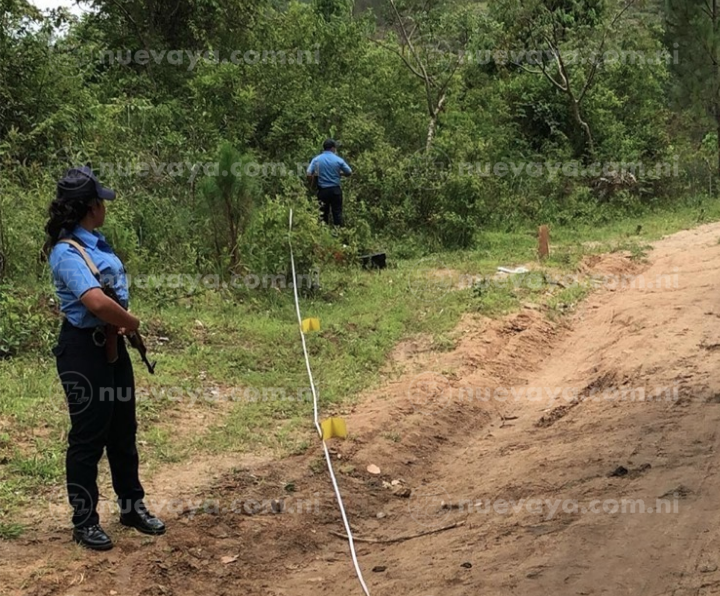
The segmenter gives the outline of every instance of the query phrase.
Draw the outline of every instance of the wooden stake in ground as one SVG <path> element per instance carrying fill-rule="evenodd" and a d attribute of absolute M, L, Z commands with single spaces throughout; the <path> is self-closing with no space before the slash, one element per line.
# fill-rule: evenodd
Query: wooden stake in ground
<path fill-rule="evenodd" d="M 542 225 L 539 229 L 538 238 L 538 255 L 540 260 L 546 259 L 549 255 L 549 230 L 546 225 Z"/>

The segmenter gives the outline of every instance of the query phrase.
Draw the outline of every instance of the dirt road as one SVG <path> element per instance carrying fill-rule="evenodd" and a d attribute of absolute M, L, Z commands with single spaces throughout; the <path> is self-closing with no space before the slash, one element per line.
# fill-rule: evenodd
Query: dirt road
<path fill-rule="evenodd" d="M 568 322 L 552 322 L 535 307 L 498 322 L 467 315 L 457 329 L 455 350 L 435 354 L 421 337 L 399 346 L 387 382 L 346 415 L 352 440 L 333 444 L 339 479 L 356 537 L 383 540 L 405 537 L 463 522 L 458 527 L 397 542 L 358 542 L 359 560 L 372 595 L 592 595 L 675 596 L 720 594 L 720 453 L 720 223 L 677 234 L 656 244 L 645 267 L 615 256 L 588 264 L 596 271 L 639 276 L 627 287 L 612 283 L 594 293 Z M 13 542 L 0 542 L 0 584 L 5 594 L 56 595 L 262 595 L 308 596 L 362 593 L 353 573 L 346 542 L 330 533 L 343 530 L 317 447 L 301 457 L 238 469 L 207 486 L 178 493 L 174 486 L 159 487 L 155 498 L 183 496 L 185 504 L 207 500 L 206 511 L 185 507 L 183 512 L 165 515 L 171 528 L 167 536 L 145 540 L 108 522 L 118 545 L 111 553 L 87 555 L 69 544 L 67 529 L 52 519 L 47 530 Z M 285 498 L 285 512 L 258 510 L 264 502 Z M 381 467 L 380 476 L 367 473 L 369 463 Z"/>

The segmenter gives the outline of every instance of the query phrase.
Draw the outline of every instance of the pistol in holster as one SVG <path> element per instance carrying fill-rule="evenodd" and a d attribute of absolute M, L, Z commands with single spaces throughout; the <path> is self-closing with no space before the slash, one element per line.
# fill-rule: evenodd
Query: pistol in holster
<path fill-rule="evenodd" d="M 106 325 L 105 328 L 106 341 L 105 348 L 107 361 L 112 364 L 118 360 L 118 342 L 119 338 L 118 327 L 111 325 Z"/>
<path fill-rule="evenodd" d="M 105 350 L 107 362 L 111 364 L 115 363 L 118 359 L 118 328 L 115 326 L 107 324 L 108 325 L 99 326 L 94 329 L 92 333 L 92 339 L 95 345 L 99 347 L 103 347 Z"/>

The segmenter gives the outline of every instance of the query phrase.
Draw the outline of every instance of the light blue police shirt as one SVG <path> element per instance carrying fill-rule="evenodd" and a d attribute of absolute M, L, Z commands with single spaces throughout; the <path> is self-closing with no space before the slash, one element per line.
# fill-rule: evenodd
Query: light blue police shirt
<path fill-rule="evenodd" d="M 326 188 L 340 186 L 340 182 L 341 178 L 340 173 L 341 171 L 348 175 L 352 173 L 352 171 L 348 164 L 343 159 L 333 152 L 328 150 L 315 157 L 310 163 L 307 170 L 308 175 L 313 174 L 317 175 L 319 169 L 318 184 L 319 188 Z"/>
<path fill-rule="evenodd" d="M 60 303 L 61 310 L 73 326 L 83 328 L 92 328 L 106 323 L 94 315 L 83 305 L 80 299 L 87 291 L 101 286 L 78 251 L 68 243 L 58 243 L 52 249 L 49 259 L 53 280 Z M 103 235 L 98 232 L 91 232 L 78 225 L 70 235 L 63 236 L 78 241 L 85 249 L 88 255 L 99 270 L 102 280 L 106 280 L 115 290 L 123 306 L 127 309 L 129 296 L 126 274 L 123 264 L 106 241 Z"/>

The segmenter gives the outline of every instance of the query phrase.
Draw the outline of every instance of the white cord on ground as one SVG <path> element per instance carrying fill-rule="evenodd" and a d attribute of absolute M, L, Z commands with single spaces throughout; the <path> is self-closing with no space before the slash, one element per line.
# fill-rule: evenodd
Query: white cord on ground
<path fill-rule="evenodd" d="M 357 577 L 366 596 L 371 596 L 364 580 L 357 557 L 351 530 L 333 468 L 329 452 L 323 436 L 322 429 L 319 420 L 318 401 L 308 355 L 304 332 L 302 326 L 302 319 L 300 310 L 293 250 L 291 238 L 293 213 L 291 208 L 289 216 L 289 234 L 288 238 L 290 253 L 294 297 L 304 356 L 313 398 L 314 414 L 314 423 L 321 439 L 329 472 L 347 535 L 352 558 Z"/>

